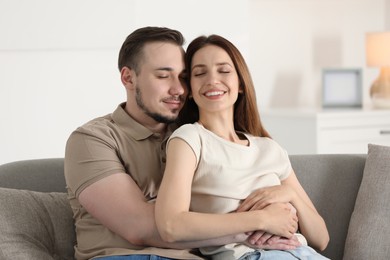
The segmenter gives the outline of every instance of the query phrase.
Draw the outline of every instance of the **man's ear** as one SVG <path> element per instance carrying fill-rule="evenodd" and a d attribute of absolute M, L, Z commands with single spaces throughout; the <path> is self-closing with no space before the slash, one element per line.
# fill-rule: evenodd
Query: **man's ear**
<path fill-rule="evenodd" d="M 136 74 L 134 70 L 125 66 L 120 70 L 122 84 L 126 87 L 125 88 L 129 90 L 134 88 L 135 87 L 136 79 Z"/>

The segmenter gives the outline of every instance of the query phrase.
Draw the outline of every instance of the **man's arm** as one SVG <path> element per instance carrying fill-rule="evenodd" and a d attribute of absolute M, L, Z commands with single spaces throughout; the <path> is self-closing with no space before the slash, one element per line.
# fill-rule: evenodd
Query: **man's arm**
<path fill-rule="evenodd" d="M 214 239 L 185 242 L 175 243 L 167 243 L 162 240 L 157 230 L 154 213 L 154 203 L 148 203 L 143 194 L 137 185 L 129 175 L 122 173 L 117 173 L 104 178 L 92 184 L 84 189 L 79 196 L 79 202 L 91 215 L 112 231 L 125 239 L 135 245 L 143 245 L 168 248 L 195 248 L 207 246 L 220 245 L 236 242 L 244 242 L 248 236 L 244 234 L 222 237 Z"/>

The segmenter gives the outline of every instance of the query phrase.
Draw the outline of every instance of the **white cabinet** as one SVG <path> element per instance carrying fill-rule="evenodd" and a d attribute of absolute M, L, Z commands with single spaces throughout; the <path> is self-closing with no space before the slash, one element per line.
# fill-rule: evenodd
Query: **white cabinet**
<path fill-rule="evenodd" d="M 367 145 L 370 143 L 390 146 L 390 110 L 366 110 L 362 109 L 350 110 L 312 110 L 285 109 L 281 110 L 266 110 L 260 111 L 263 124 L 273 138 L 291 154 L 311 154 L 315 153 L 320 154 L 367 153 Z"/>

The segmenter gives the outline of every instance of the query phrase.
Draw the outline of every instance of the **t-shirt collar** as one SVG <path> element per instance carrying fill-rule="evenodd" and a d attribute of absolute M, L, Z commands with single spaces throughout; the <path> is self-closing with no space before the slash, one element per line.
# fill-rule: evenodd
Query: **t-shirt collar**
<path fill-rule="evenodd" d="M 119 128 L 127 134 L 136 140 L 143 140 L 148 138 L 152 136 L 156 138 L 161 138 L 161 134 L 157 133 L 154 133 L 144 126 L 136 121 L 126 112 L 124 108 L 126 103 L 120 103 L 112 115 L 112 118 Z M 175 126 L 170 125 L 167 130 L 166 137 L 170 135 L 175 127 Z"/>

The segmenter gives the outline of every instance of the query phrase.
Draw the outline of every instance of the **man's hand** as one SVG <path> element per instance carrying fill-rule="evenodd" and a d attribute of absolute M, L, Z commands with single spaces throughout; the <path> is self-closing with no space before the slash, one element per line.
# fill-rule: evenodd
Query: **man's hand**
<path fill-rule="evenodd" d="M 281 202 L 285 203 L 288 202 L 292 192 L 288 187 L 279 185 L 277 186 L 273 186 L 261 189 L 255 191 L 241 204 L 237 210 L 237 212 L 252 210 L 259 210 L 263 209 L 273 203 Z M 285 250 L 294 249 L 301 245 L 296 236 L 295 235 L 290 238 L 287 238 L 271 234 L 264 231 L 256 231 L 251 233 L 249 237 L 245 243 L 248 246 L 255 248 L 264 249 Z M 296 216 L 296 209 L 289 203 L 286 204 L 290 208 L 290 212 Z"/>
<path fill-rule="evenodd" d="M 301 245 L 298 239 L 295 235 L 289 239 L 274 235 L 267 233 L 263 231 L 256 231 L 251 234 L 244 244 L 250 247 L 258 249 L 262 249 L 283 250 L 289 250 L 294 249 L 300 246 Z"/>
<path fill-rule="evenodd" d="M 277 249 L 282 250 L 293 249 L 301 245 L 296 236 L 295 235 L 291 238 L 289 239 L 271 234 L 264 231 L 254 231 L 256 232 L 252 232 L 247 240 L 248 243 L 252 245 L 259 246 L 270 246 L 273 248 L 264 248 L 267 249 Z M 287 204 L 290 206 L 290 211 L 294 214 L 296 214 L 296 210 L 291 204 Z"/>

